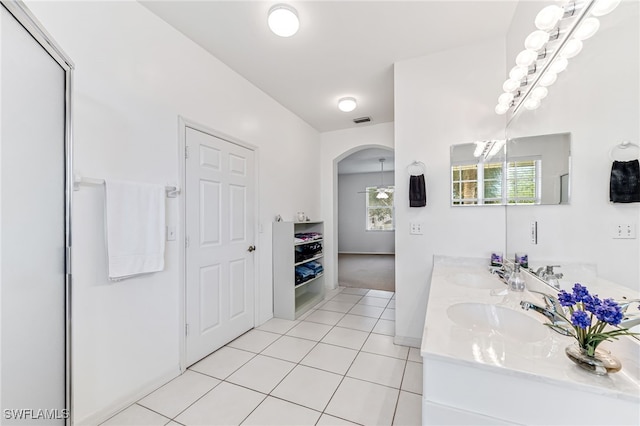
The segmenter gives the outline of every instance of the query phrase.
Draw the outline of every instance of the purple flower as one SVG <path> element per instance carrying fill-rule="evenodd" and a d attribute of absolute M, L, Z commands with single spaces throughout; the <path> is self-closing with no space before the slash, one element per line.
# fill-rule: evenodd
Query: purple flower
<path fill-rule="evenodd" d="M 594 313 L 599 320 L 607 323 L 611 325 L 618 325 L 624 317 L 622 310 L 618 304 L 614 300 L 610 299 L 605 299 L 600 306 L 597 306 Z"/>
<path fill-rule="evenodd" d="M 602 301 L 596 296 L 598 295 L 590 296 L 591 295 L 584 297 L 582 301 L 586 310 L 591 313 L 595 314 L 602 304 Z"/>
<path fill-rule="evenodd" d="M 573 297 L 572 294 L 568 293 L 565 290 L 561 290 L 558 294 L 558 299 L 561 305 L 562 306 L 566 307 L 570 306 L 573 306 L 576 302 Z"/>
<path fill-rule="evenodd" d="M 575 283 L 573 289 L 573 297 L 576 302 L 581 302 L 586 300 L 590 300 L 591 297 L 586 287 L 578 283 Z"/>
<path fill-rule="evenodd" d="M 579 310 L 577 311 L 576 311 L 572 314 L 571 319 L 573 325 L 581 328 L 585 329 L 592 324 L 589 317 L 587 313 L 583 311 Z"/>

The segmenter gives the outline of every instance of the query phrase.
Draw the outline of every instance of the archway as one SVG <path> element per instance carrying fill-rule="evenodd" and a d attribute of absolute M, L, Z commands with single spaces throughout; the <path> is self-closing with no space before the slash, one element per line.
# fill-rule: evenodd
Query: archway
<path fill-rule="evenodd" d="M 376 290 L 395 291 L 395 234 L 393 201 L 394 193 L 394 150 L 388 147 L 359 147 L 335 162 L 337 170 L 336 215 L 334 223 L 337 230 L 336 248 L 337 256 L 338 284 L 345 287 L 363 288 Z"/>

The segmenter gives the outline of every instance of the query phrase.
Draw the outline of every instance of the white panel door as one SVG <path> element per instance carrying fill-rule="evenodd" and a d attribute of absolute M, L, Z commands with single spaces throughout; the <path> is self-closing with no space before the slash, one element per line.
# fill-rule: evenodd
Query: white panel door
<path fill-rule="evenodd" d="M 1 254 L 0 258 L 1 328 L 1 391 L 2 424 L 64 424 L 65 390 L 65 72 L 5 8 L 0 5 L 0 112 L 0 206 Z"/>
<path fill-rule="evenodd" d="M 187 148 L 185 201 L 186 211 L 186 318 L 187 322 L 186 355 L 187 365 L 191 365 L 253 327 L 254 323 L 254 257 L 253 253 L 254 237 L 254 151 L 192 128 L 186 127 L 185 139 Z"/>

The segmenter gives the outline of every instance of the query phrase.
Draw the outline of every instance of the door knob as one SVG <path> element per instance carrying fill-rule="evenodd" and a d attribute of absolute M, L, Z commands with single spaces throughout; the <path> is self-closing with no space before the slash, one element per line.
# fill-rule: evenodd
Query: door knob
<path fill-rule="evenodd" d="M 251 252 L 255 251 L 256 249 L 255 245 L 251 245 L 250 247 L 249 245 L 248 251 Z"/>

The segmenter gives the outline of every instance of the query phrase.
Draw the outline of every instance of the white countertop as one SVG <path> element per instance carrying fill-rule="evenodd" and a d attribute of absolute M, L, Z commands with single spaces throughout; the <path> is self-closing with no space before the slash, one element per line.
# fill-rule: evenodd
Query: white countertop
<path fill-rule="evenodd" d="M 640 341 L 623 336 L 619 341 L 601 343 L 600 347 L 611 351 L 621 362 L 623 367 L 620 372 L 603 376 L 598 376 L 582 370 L 570 361 L 565 354 L 565 347 L 575 342 L 574 338 L 559 335 L 543 325 L 546 319 L 539 313 L 522 310 L 519 304 L 520 300 L 528 300 L 540 306 L 545 306 L 539 296 L 526 290 L 522 293 L 508 291 L 506 295 L 495 295 L 507 287 L 495 276 L 490 274 L 486 260 L 436 256 L 433 271 L 421 348 L 421 355 L 426 359 L 430 358 L 468 365 L 507 375 L 515 375 L 532 380 L 541 381 L 580 390 L 640 403 Z M 544 331 L 535 330 L 534 334 L 504 335 L 490 330 L 472 329 L 459 325 L 449 318 L 447 311 L 451 305 L 468 302 L 495 305 L 521 313 L 540 323 Z M 631 298 L 638 298 L 633 291 L 602 280 L 585 283 L 592 294 L 596 293 L 603 298 L 609 297 L 618 298 L 624 295 Z M 533 278 L 527 276 L 527 283 L 530 288 L 553 294 L 553 289 L 536 282 Z"/>

